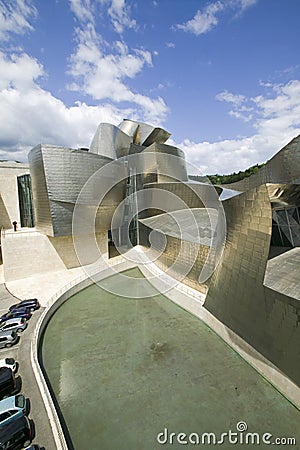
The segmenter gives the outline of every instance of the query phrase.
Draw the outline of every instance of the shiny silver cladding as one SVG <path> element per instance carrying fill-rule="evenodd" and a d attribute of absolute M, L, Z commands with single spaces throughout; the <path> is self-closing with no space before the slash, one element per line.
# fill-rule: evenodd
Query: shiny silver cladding
<path fill-rule="evenodd" d="M 298 135 L 268 161 L 266 163 L 258 172 L 246 178 L 241 181 L 225 185 L 223 186 L 230 189 L 234 189 L 240 191 L 245 191 L 267 183 L 282 183 L 280 184 L 289 183 L 300 184 L 300 135 Z"/>
<path fill-rule="evenodd" d="M 46 145 L 40 145 L 31 150 L 29 157 L 32 180 L 33 195 L 36 214 L 36 228 L 41 231 L 51 236 L 63 236 L 72 234 L 72 219 L 74 207 L 82 187 L 97 171 L 110 162 L 109 158 L 84 151 Z M 99 225 L 96 232 L 109 228 L 110 219 L 115 209 L 125 196 L 125 180 L 109 191 L 99 208 L 99 215 L 103 214 L 104 221 L 97 221 Z M 99 192 L 96 185 L 93 192 L 90 192 L 87 199 L 91 206 L 98 205 L 99 201 Z M 117 178 L 117 172 L 125 169 L 120 165 L 114 165 L 110 173 L 111 179 Z M 102 180 L 104 184 L 111 180 Z"/>
<path fill-rule="evenodd" d="M 144 189 L 154 189 L 171 192 L 172 193 L 183 201 L 187 207 L 192 208 L 208 208 L 215 204 L 217 198 L 220 194 L 222 192 L 222 188 L 220 187 L 207 184 L 201 184 L 190 182 L 159 182 L 155 183 L 149 183 L 144 185 Z"/>
<path fill-rule="evenodd" d="M 141 145 L 148 146 L 154 143 L 162 143 L 167 142 L 165 141 L 172 135 L 165 130 L 159 127 L 155 127 L 141 122 L 137 122 L 132 120 L 124 119 L 118 126 L 118 128 L 128 135 L 132 137 L 134 143 Z"/>
<path fill-rule="evenodd" d="M 28 158 L 30 166 L 31 184 L 34 208 L 35 224 L 36 229 L 45 234 L 53 236 L 53 230 L 50 207 L 50 203 L 48 195 L 47 185 L 42 152 L 42 148 L 47 146 L 38 145 L 29 152 Z"/>
<path fill-rule="evenodd" d="M 147 156 L 143 170 L 142 183 L 144 184 L 152 182 L 165 182 L 184 181 L 188 181 L 188 177 L 185 163 L 184 154 L 181 150 L 176 147 L 163 144 L 154 143 L 150 146 L 143 149 L 141 152 Z"/>
<path fill-rule="evenodd" d="M 107 123 L 100 123 L 95 134 L 90 146 L 90 152 L 112 159 L 112 160 L 126 155 L 128 154 L 130 146 L 133 141 L 133 138 L 125 133 L 117 127 L 111 124 Z"/>

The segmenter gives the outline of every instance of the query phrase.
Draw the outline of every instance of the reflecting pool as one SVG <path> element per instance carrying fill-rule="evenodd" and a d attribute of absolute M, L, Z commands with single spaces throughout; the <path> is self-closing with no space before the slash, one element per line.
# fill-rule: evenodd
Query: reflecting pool
<path fill-rule="evenodd" d="M 196 434 L 201 437 L 202 433 L 214 433 L 219 441 L 223 432 L 237 432 L 237 422 L 246 422 L 248 430 L 231 436 L 232 440 L 239 438 L 239 444 L 229 443 L 226 435 L 220 449 L 242 449 L 253 447 L 241 444 L 247 433 L 259 433 L 260 448 L 271 448 L 261 441 L 263 433 L 269 433 L 274 436 L 268 439 L 272 442 L 278 437 L 294 437 L 299 441 L 296 446 L 275 446 L 281 448 L 300 448 L 300 413 L 249 365 L 201 321 L 179 307 L 162 295 L 137 300 L 113 295 L 95 284 L 75 295 L 62 305 L 49 322 L 45 332 L 42 347 L 43 363 L 63 415 L 76 450 L 152 450 L 162 448 L 212 448 L 207 443 L 213 436 L 204 438 L 207 445 L 179 444 L 174 436 L 170 438 L 169 433 L 185 433 L 192 442 L 196 442 Z M 168 429 L 168 442 L 173 439 L 174 443 L 162 445 L 157 442 L 157 437 L 164 429 Z M 101 282 L 103 286 L 111 286 L 115 281 L 113 276 Z M 132 277 L 141 275 L 137 268 L 127 272 Z M 127 282 L 127 289 L 134 289 L 135 278 Z M 161 443 L 166 439 L 166 433 L 160 436 Z M 179 440 L 186 440 L 182 435 Z"/>

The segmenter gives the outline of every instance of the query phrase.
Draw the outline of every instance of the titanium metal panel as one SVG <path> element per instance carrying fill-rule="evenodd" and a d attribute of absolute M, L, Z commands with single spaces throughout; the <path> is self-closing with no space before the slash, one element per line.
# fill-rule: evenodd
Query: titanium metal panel
<path fill-rule="evenodd" d="M 281 208 L 289 206 L 300 206 L 300 184 L 267 184 L 267 188 L 270 200 L 273 208 Z"/>
<path fill-rule="evenodd" d="M 193 208 L 197 208 L 212 207 L 215 202 L 217 196 L 222 192 L 222 188 L 207 184 L 199 184 L 192 182 L 158 182 L 156 183 L 149 183 L 144 185 L 144 189 L 159 189 L 173 193 L 177 197 L 179 197 L 188 207 Z M 181 209 L 179 204 L 179 207 L 176 209 Z"/>
<path fill-rule="evenodd" d="M 155 142 L 159 143 L 163 143 L 172 135 L 165 130 L 161 128 L 152 126 L 151 125 L 140 122 L 133 121 L 133 120 L 126 119 L 118 125 L 118 128 L 128 135 L 133 137 L 133 142 L 141 145 L 148 146 Z"/>
<path fill-rule="evenodd" d="M 224 187 L 241 191 L 245 191 L 266 183 L 279 183 L 283 184 L 287 183 L 292 184 L 290 183 L 300 184 L 300 135 L 298 135 L 268 161 L 266 163 L 257 173 L 238 182 L 224 185 Z"/>
<path fill-rule="evenodd" d="M 152 154 L 152 165 L 147 161 L 147 166 L 144 167 L 144 173 L 143 184 L 151 182 L 147 174 L 152 173 L 157 173 L 157 180 L 152 180 L 160 182 L 177 181 L 188 181 L 188 177 L 187 173 L 185 160 L 183 151 L 176 147 L 163 144 L 154 143 L 151 146 L 144 148 L 143 153 L 148 154 Z M 169 154 L 171 157 L 167 158 Z"/>
<path fill-rule="evenodd" d="M 162 214 L 152 217 L 138 220 L 149 228 L 165 235 L 186 241 L 204 245 L 209 247 L 211 244 L 213 230 L 217 229 L 218 214 L 217 210 L 204 208 L 200 209 L 183 209 Z"/>
<path fill-rule="evenodd" d="M 31 183 L 34 208 L 34 220 L 36 229 L 41 232 L 48 235 L 53 236 L 53 230 L 48 193 L 42 153 L 42 145 L 38 145 L 29 152 L 28 158 L 30 166 Z"/>
<path fill-rule="evenodd" d="M 63 236 L 72 234 L 72 222 L 73 210 L 79 194 L 82 188 L 94 173 L 110 162 L 108 158 L 84 151 L 52 146 L 38 146 L 38 150 L 34 149 L 31 151 L 29 157 L 33 182 L 33 192 L 34 202 L 37 198 L 37 206 L 35 202 L 34 204 L 37 211 L 36 218 L 36 225 L 37 229 L 51 236 Z M 97 221 L 99 228 L 95 231 L 103 231 L 107 227 L 111 217 L 116 207 L 123 199 L 125 195 L 125 180 L 121 183 L 117 184 L 107 195 L 104 199 L 99 209 L 100 216 L 103 215 L 103 220 Z M 99 197 L 97 186 L 94 186 L 95 191 L 88 194 L 91 205 L 98 205 Z M 109 174 L 112 180 L 119 175 L 113 171 L 123 171 L 123 167 L 115 165 Z"/>
<path fill-rule="evenodd" d="M 105 123 L 101 123 L 98 127 L 94 137 L 91 143 L 90 152 L 93 153 L 110 158 L 112 160 L 128 154 L 130 146 L 133 141 L 133 138 L 129 136 L 122 131 L 117 127 L 111 124 Z"/>
<path fill-rule="evenodd" d="M 263 285 L 267 263 L 272 225 L 272 211 L 266 186 L 262 185 L 233 198 L 223 201 L 227 222 L 227 239 L 222 260 L 212 276 L 204 306 L 215 316 L 273 363 L 297 384 L 300 385 L 300 353 L 299 349 L 300 335 L 300 302 Z"/>

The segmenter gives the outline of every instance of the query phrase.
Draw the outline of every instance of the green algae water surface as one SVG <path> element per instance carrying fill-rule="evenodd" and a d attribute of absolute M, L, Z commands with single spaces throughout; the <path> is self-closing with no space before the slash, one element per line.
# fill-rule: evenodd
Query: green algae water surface
<path fill-rule="evenodd" d="M 249 365 L 205 325 L 201 321 L 174 304 L 163 295 L 136 300 L 113 295 L 96 285 L 92 285 L 75 295 L 62 305 L 51 319 L 46 329 L 42 346 L 42 355 L 44 367 L 61 410 L 76 450 L 143 450 L 220 447 L 224 449 L 269 448 L 276 438 L 293 437 L 297 440 L 296 445 L 276 445 L 276 448 L 300 448 L 300 413 Z M 134 289 L 135 277 L 142 276 L 136 268 L 126 273 L 132 277 L 127 287 Z M 115 281 L 114 276 L 100 282 L 109 288 Z M 265 440 L 269 440 L 270 444 L 263 442 L 263 435 Z"/>

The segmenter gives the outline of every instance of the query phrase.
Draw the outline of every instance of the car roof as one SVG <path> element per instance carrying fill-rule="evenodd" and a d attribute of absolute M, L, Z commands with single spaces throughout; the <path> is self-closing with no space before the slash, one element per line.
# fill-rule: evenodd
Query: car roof
<path fill-rule="evenodd" d="M 13 331 L 12 330 L 8 330 L 2 331 L 0 330 L 1 337 L 8 336 L 12 336 Z"/>
<path fill-rule="evenodd" d="M 24 427 L 29 425 L 28 419 L 24 416 L 17 418 L 0 428 L 0 443 L 11 437 L 12 433 L 16 433 L 20 430 L 24 429 Z"/>
<path fill-rule="evenodd" d="M 0 325 L 1 326 L 5 326 L 3 325 L 8 324 L 13 323 L 17 321 L 20 322 L 21 320 L 25 320 L 23 318 L 19 317 L 14 317 L 16 318 L 12 318 L 7 320 L 1 324 Z"/>
<path fill-rule="evenodd" d="M 15 408 L 15 400 L 16 396 L 10 396 L 0 401 L 0 412 L 4 412 L 6 410 L 13 408 Z"/>
<path fill-rule="evenodd" d="M 13 373 L 11 369 L 6 367 L 1 367 L 0 370 L 0 382 L 2 382 L 8 379 L 12 378 Z"/>
<path fill-rule="evenodd" d="M 26 310 L 28 309 L 28 310 L 30 309 L 25 306 L 17 306 L 12 309 L 19 310 L 23 310 L 21 311 Z"/>
<path fill-rule="evenodd" d="M 36 303 L 39 301 L 35 298 L 31 299 L 26 299 L 19 302 L 19 304 L 28 303 Z"/>

